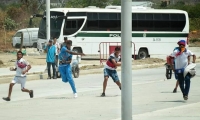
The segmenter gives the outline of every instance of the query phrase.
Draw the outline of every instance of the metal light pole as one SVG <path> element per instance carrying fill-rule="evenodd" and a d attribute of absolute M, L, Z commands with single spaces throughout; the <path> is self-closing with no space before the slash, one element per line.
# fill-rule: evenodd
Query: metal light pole
<path fill-rule="evenodd" d="M 50 0 L 46 0 L 46 28 L 47 26 L 46 31 L 47 29 L 46 33 L 47 31 L 47 41 L 49 41 L 50 37 Z"/>
<path fill-rule="evenodd" d="M 122 54 L 122 70 L 121 72 L 122 76 L 121 78 L 122 82 L 122 86 L 121 107 L 121 113 L 122 119 L 120 120 L 132 120 L 132 8 L 131 3 L 132 5 L 132 0 L 121 0 L 121 36 Z"/>

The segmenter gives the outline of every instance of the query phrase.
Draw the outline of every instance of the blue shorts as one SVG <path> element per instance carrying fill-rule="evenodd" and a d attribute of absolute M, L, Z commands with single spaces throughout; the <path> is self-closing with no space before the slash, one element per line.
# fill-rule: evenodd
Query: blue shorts
<path fill-rule="evenodd" d="M 119 81 L 119 78 L 116 70 L 110 70 L 106 68 L 104 68 L 104 77 L 109 77 L 110 76 L 113 80 L 115 82 Z"/>

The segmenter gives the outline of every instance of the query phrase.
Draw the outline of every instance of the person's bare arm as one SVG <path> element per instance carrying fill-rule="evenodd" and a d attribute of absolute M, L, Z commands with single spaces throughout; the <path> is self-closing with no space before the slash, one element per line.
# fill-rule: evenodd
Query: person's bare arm
<path fill-rule="evenodd" d="M 173 72 L 175 71 L 173 62 L 170 62 L 170 67 L 172 68 Z M 170 57 L 171 61 L 174 61 L 174 58 L 172 57 Z"/>
<path fill-rule="evenodd" d="M 121 62 L 115 62 L 115 60 L 113 59 L 111 59 L 112 63 L 117 67 L 117 66 L 121 66 Z"/>
<path fill-rule="evenodd" d="M 78 53 L 68 50 L 65 51 L 73 55 L 78 55 L 85 56 L 85 54 L 83 53 Z"/>
<path fill-rule="evenodd" d="M 23 71 L 23 74 L 27 73 L 31 68 L 31 65 L 27 65 L 27 69 Z"/>
<path fill-rule="evenodd" d="M 191 56 L 193 56 L 193 63 L 197 62 L 196 61 L 196 55 L 195 54 Z"/>
<path fill-rule="evenodd" d="M 188 56 L 188 64 L 190 64 L 190 56 Z"/>

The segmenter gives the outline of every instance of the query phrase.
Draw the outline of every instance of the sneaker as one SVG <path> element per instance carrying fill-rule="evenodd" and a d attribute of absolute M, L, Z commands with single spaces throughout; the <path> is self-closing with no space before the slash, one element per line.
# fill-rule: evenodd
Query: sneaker
<path fill-rule="evenodd" d="M 184 100 L 188 100 L 188 96 L 184 96 L 184 98 L 183 96 Z"/>
<path fill-rule="evenodd" d="M 33 95 L 33 90 L 30 90 L 30 94 L 29 92 L 30 98 L 33 98 L 34 94 Z"/>
<path fill-rule="evenodd" d="M 58 79 L 55 77 L 53 77 L 53 79 Z"/>
<path fill-rule="evenodd" d="M 46 78 L 49 79 L 51 79 L 51 77 Z"/>
<path fill-rule="evenodd" d="M 177 89 L 175 88 L 174 87 L 173 93 L 177 93 Z"/>
<path fill-rule="evenodd" d="M 78 97 L 77 93 L 74 93 L 74 98 L 77 98 Z"/>
<path fill-rule="evenodd" d="M 105 97 L 105 93 L 103 93 L 102 92 L 101 97 Z"/>
<path fill-rule="evenodd" d="M 3 97 L 5 98 L 1 98 L 6 101 L 10 101 L 10 98 L 8 97 Z"/>

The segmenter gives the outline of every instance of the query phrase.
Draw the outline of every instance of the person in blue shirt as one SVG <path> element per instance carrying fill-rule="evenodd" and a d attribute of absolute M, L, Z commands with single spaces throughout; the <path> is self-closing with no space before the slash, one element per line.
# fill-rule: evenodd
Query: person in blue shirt
<path fill-rule="evenodd" d="M 59 56 L 59 69 L 62 79 L 63 82 L 65 83 L 69 82 L 70 85 L 74 94 L 75 99 L 76 98 L 78 97 L 74 81 L 72 76 L 72 72 L 70 64 L 72 59 L 72 54 L 77 55 L 84 55 L 83 53 L 79 53 L 73 52 L 71 50 L 72 41 L 71 40 L 67 40 L 69 41 L 66 41 L 66 46 L 63 46 L 61 49 Z"/>
<path fill-rule="evenodd" d="M 56 73 L 55 62 L 56 52 L 56 48 L 53 44 L 53 40 L 49 40 L 49 42 L 45 48 L 44 48 L 46 51 L 47 52 L 46 57 L 47 66 L 48 72 L 48 78 L 46 79 L 51 79 L 52 75 L 51 77 L 51 71 L 50 67 L 52 66 L 53 72 L 53 79 L 56 79 Z"/>

